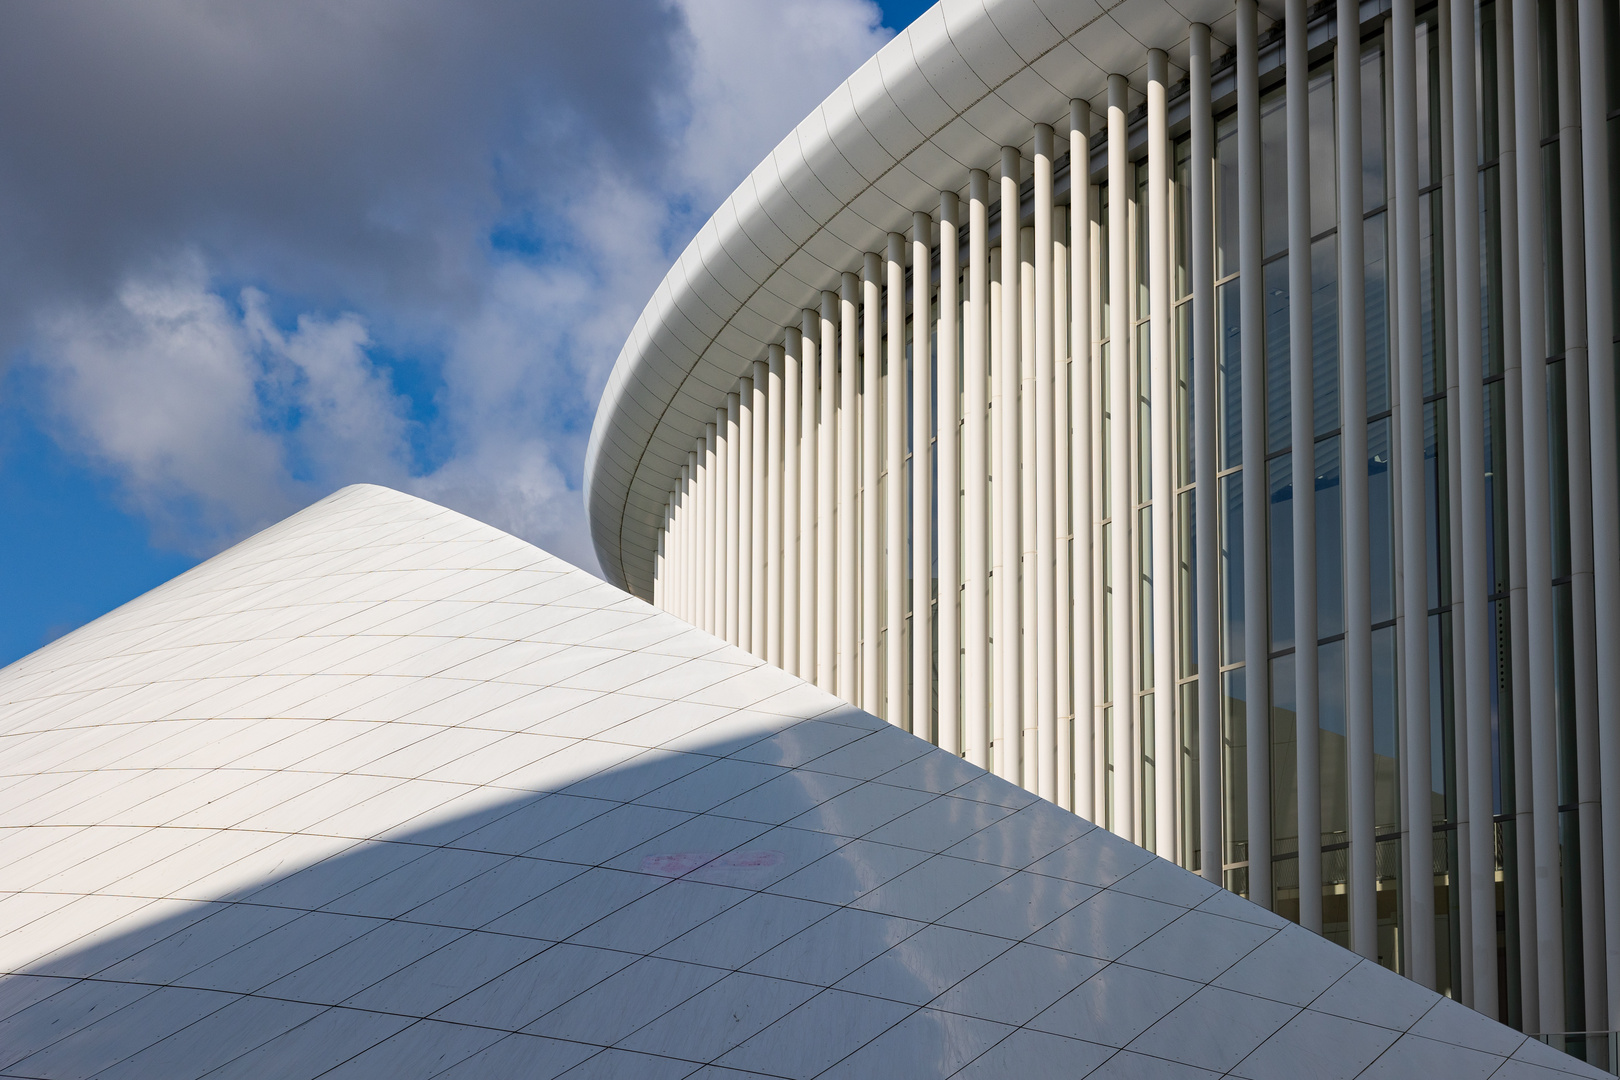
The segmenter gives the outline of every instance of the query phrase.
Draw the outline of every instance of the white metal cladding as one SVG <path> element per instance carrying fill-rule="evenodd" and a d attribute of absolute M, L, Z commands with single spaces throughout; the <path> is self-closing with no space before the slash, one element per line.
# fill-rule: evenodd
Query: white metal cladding
<path fill-rule="evenodd" d="M 913 211 L 936 207 L 941 189 L 966 194 L 967 173 L 995 161 L 1003 144 L 1029 149 L 1036 122 L 1065 129 L 1071 98 L 1095 99 L 1100 114 L 1109 73 L 1123 73 L 1141 87 L 1150 48 L 1166 49 L 1184 72 L 1189 23 L 1231 23 L 1232 6 L 1222 0 L 1125 0 L 1109 6 L 1090 0 L 943 0 L 888 43 L 793 131 L 725 202 L 683 252 L 641 314 L 607 382 L 590 439 L 585 468 L 586 500 L 598 557 L 610 581 L 650 598 L 656 540 L 667 497 L 694 441 L 738 378 L 825 288 L 836 289 L 840 273 L 859 267 L 864 252 L 882 250 L 887 232 L 909 232 Z"/>
<path fill-rule="evenodd" d="M 1251 1078 L 1599 1075 L 1531 1039 L 1412 984 L 490 527 L 385 488 L 353 487 L 342 491 L 0 672 L 0 1074 L 22 1078 L 642 1078 L 1097 1077 L 1227 1074 Z"/>

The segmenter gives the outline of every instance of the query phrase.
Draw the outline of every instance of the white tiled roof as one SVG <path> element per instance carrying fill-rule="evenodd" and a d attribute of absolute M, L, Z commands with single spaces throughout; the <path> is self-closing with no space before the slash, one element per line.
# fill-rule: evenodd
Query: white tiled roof
<path fill-rule="evenodd" d="M 1338 1075 L 1528 1077 L 1584 1067 L 1277 918 L 1126 842 L 759 662 L 518 540 L 439 507 L 377 487 L 350 487 L 0 672 L 0 1075 L 8 1077 L 494 1077 L 1054 1077 Z"/>

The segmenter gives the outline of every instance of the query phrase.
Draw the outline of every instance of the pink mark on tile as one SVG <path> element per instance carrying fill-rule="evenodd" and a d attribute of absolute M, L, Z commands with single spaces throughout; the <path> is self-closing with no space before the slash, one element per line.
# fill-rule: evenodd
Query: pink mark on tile
<path fill-rule="evenodd" d="M 702 868 L 713 870 L 736 870 L 741 871 L 772 867 L 780 864 L 785 858 L 784 853 L 774 850 L 735 851 L 724 855 L 708 852 L 685 852 L 649 855 L 642 859 L 640 866 L 641 872 L 669 877 L 680 877 Z"/>

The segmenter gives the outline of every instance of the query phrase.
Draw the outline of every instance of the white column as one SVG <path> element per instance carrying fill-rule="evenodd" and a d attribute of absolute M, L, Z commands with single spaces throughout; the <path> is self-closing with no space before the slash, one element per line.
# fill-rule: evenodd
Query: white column
<path fill-rule="evenodd" d="M 1620 563 L 1620 497 L 1615 422 L 1616 383 L 1614 338 L 1612 221 L 1607 76 L 1616 59 L 1608 54 L 1603 6 L 1600 0 L 1575 0 L 1578 18 L 1582 171 L 1586 243 L 1585 260 L 1591 451 L 1591 506 L 1593 550 L 1598 554 L 1594 566 L 1595 630 L 1597 709 L 1602 835 L 1604 957 L 1608 1030 L 1620 1029 L 1620 662 Z"/>
<path fill-rule="evenodd" d="M 1128 840 L 1135 840 L 1136 763 L 1132 758 L 1134 711 L 1131 527 L 1132 505 L 1130 417 L 1135 396 L 1130 383 L 1130 299 L 1128 208 L 1133 189 L 1128 151 L 1128 85 L 1124 75 L 1110 74 L 1108 84 L 1109 284 L 1109 410 L 1111 415 L 1109 458 L 1110 573 L 1112 594 L 1112 730 L 1114 778 L 1114 831 Z"/>
<path fill-rule="evenodd" d="M 1019 587 L 1020 666 L 1018 680 L 1020 692 L 1020 775 L 1018 782 L 1029 791 L 1037 790 L 1037 633 L 1036 476 L 1035 247 L 1035 233 L 1032 226 L 1022 226 L 1019 231 L 1019 394 L 1017 403 L 1019 434 L 1018 472 L 1020 519 L 1019 524 L 1020 546 L 1015 580 Z"/>
<path fill-rule="evenodd" d="M 990 727 L 993 715 L 990 706 L 988 578 L 989 570 L 988 441 L 988 232 L 989 174 L 975 169 L 970 173 L 968 282 L 964 342 L 962 455 L 963 463 L 963 588 L 962 611 L 963 670 L 963 733 L 967 760 L 982 768 L 990 768 Z"/>
<path fill-rule="evenodd" d="M 1077 98 L 1070 102 L 1070 171 L 1071 265 L 1070 334 L 1073 357 L 1071 369 L 1071 418 L 1073 446 L 1071 513 L 1073 525 L 1072 620 L 1074 739 L 1074 811 L 1087 819 L 1101 820 L 1098 794 L 1093 783 L 1096 758 L 1100 751 L 1093 738 L 1096 697 L 1094 666 L 1095 577 L 1092 571 L 1092 533 L 1097 516 L 1093 496 L 1092 428 L 1094 343 L 1092 327 L 1092 258 L 1090 199 L 1093 192 L 1089 172 L 1091 112 L 1088 102 Z"/>
<path fill-rule="evenodd" d="M 1311 299 L 1311 251 L 1307 13 L 1306 0 L 1287 0 L 1285 30 L 1286 72 L 1290 367 L 1295 618 L 1296 736 L 1298 790 L 1300 923 L 1309 930 L 1322 932 L 1318 705 L 1313 366 Z"/>
<path fill-rule="evenodd" d="M 886 466 L 883 423 L 885 414 L 884 391 L 893 389 L 891 365 L 889 381 L 883 378 L 885 363 L 882 349 L 884 264 L 878 253 L 865 254 L 862 281 L 863 333 L 862 427 L 860 461 L 861 487 L 861 579 L 860 704 L 864 709 L 893 723 L 901 722 L 893 701 L 885 703 L 880 673 L 883 654 L 881 626 L 885 613 L 897 603 L 893 596 L 896 582 L 885 579 L 886 549 L 895 528 L 884 516 L 886 508 L 880 503 L 881 470 Z M 895 233 L 888 236 L 892 260 Z M 889 647 L 893 650 L 895 638 L 891 636 Z"/>
<path fill-rule="evenodd" d="M 754 552 L 753 541 L 754 497 L 754 439 L 753 406 L 754 389 L 752 378 L 744 377 L 738 382 L 737 465 L 736 487 L 738 523 L 734 538 L 735 550 L 733 554 L 738 576 L 736 644 L 745 651 L 754 652 L 752 632 L 754 617 L 751 610 L 754 588 Z"/>
<path fill-rule="evenodd" d="M 906 729 L 925 739 L 938 740 L 932 733 L 934 668 L 931 611 L 933 582 L 932 533 L 933 528 L 931 447 L 930 440 L 932 357 L 930 343 L 932 286 L 931 277 L 932 218 L 924 212 L 914 212 L 912 236 L 912 382 L 911 549 L 912 617 L 909 637 L 911 659 L 910 718 Z"/>
<path fill-rule="evenodd" d="M 808 518 L 802 515 L 803 439 L 801 380 L 806 367 L 813 371 L 813 365 L 803 365 L 804 341 L 800 329 L 788 328 L 784 334 L 782 374 L 782 446 L 781 465 L 783 478 L 781 522 L 782 584 L 781 615 L 781 664 L 789 673 L 804 676 L 800 663 L 803 601 L 800 592 L 803 570 L 801 529 Z"/>
<path fill-rule="evenodd" d="M 859 575 L 858 492 L 860 459 L 858 373 L 860 279 L 854 273 L 842 274 L 839 301 L 839 383 L 837 460 L 837 603 L 834 676 L 837 695 L 847 702 L 857 702 L 859 666 L 858 645 L 859 605 Z"/>
<path fill-rule="evenodd" d="M 767 521 L 769 513 L 769 495 L 767 394 L 771 377 L 771 369 L 769 360 L 755 360 L 752 365 L 751 442 L 749 485 L 751 490 L 749 554 L 752 568 L 749 595 L 749 649 L 757 658 L 764 659 L 767 653 L 768 566 L 778 562 L 778 557 L 767 549 Z"/>
<path fill-rule="evenodd" d="M 724 422 L 724 407 L 716 410 L 716 422 L 706 426 L 706 448 L 702 495 L 704 506 L 704 536 L 702 585 L 703 629 L 717 637 L 723 621 L 723 587 L 719 577 L 721 566 L 718 549 L 723 540 L 723 520 L 717 516 L 721 503 L 717 489 L 720 451 L 720 435 Z"/>
<path fill-rule="evenodd" d="M 1217 408 L 1213 220 L 1213 120 L 1211 110 L 1210 37 L 1208 25 L 1192 24 L 1189 40 L 1192 328 L 1194 433 L 1197 624 L 1200 850 L 1200 873 L 1210 882 L 1222 884 L 1220 675 L 1218 578 L 1219 572 L 1216 412 Z"/>
<path fill-rule="evenodd" d="M 1431 803 L 1428 601 L 1421 320 L 1417 291 L 1410 283 L 1420 281 L 1414 0 L 1393 0 L 1391 32 L 1394 119 L 1393 236 L 1395 247 L 1395 281 L 1401 293 L 1395 305 L 1395 366 L 1399 392 L 1398 461 L 1401 508 L 1401 598 L 1404 667 L 1402 713 L 1407 784 L 1402 808 L 1406 853 L 1403 887 L 1411 915 L 1407 935 L 1407 976 L 1427 987 L 1435 986 L 1433 865 Z"/>
<path fill-rule="evenodd" d="M 1467 835 L 1471 871 L 1467 884 L 1472 897 L 1473 1007 L 1488 1016 L 1497 1017 L 1496 939 L 1492 794 L 1489 615 L 1485 537 L 1487 517 L 1484 486 L 1483 417 L 1479 279 L 1479 229 L 1462 226 L 1454 235 L 1457 315 L 1458 413 L 1463 530 L 1461 575 L 1464 628 L 1463 703 L 1468 777 Z M 1474 20 L 1470 9 L 1461 18 L 1454 10 L 1451 22 L 1452 101 L 1456 116 L 1468 119 L 1452 124 L 1457 179 L 1454 198 L 1456 222 L 1475 223 L 1479 211 L 1475 166 L 1477 159 Z"/>
<path fill-rule="evenodd" d="M 701 549 L 701 532 L 697 489 L 702 441 L 701 436 L 695 443 L 694 448 L 688 451 L 682 511 L 682 571 L 685 581 L 682 591 L 682 617 L 690 623 L 697 625 L 696 605 L 698 556 Z"/>
<path fill-rule="evenodd" d="M 1001 287 L 1001 337 L 997 376 L 1003 414 L 998 418 L 1000 437 L 996 470 L 998 555 L 1004 579 L 998 583 L 997 655 L 1001 672 L 998 729 L 1002 747 L 997 773 L 1014 784 L 1022 783 L 1021 596 L 1019 566 L 1021 554 L 1021 516 L 1019 392 L 1020 370 L 1020 205 L 1021 157 L 1016 147 L 1003 147 L 1000 193 Z"/>
<path fill-rule="evenodd" d="M 784 387 L 785 351 L 783 345 L 773 344 L 768 349 L 766 404 L 766 528 L 765 549 L 767 553 L 766 573 L 765 636 L 764 658 L 774 666 L 784 667 L 782 643 L 782 612 L 784 573 L 786 554 L 783 539 L 783 504 L 784 488 L 788 483 L 784 461 Z"/>
<path fill-rule="evenodd" d="M 739 643 L 740 581 L 739 557 L 740 553 L 740 489 L 740 395 L 734 391 L 727 394 L 724 415 L 723 456 L 720 467 L 724 483 L 720 489 L 724 509 L 719 520 L 723 523 L 722 572 L 724 583 L 724 608 L 723 635 L 726 641 L 734 645 Z"/>
<path fill-rule="evenodd" d="M 881 714 L 892 723 L 910 729 L 904 706 L 906 673 L 904 570 L 906 532 L 904 486 L 905 401 L 906 391 L 904 340 L 904 283 L 906 244 L 904 236 L 893 231 L 887 235 L 886 258 L 882 265 L 887 287 L 887 371 L 883 381 L 882 461 L 885 476 L 881 515 L 882 547 L 874 547 L 874 583 L 878 580 L 876 561 L 879 550 L 883 555 L 881 592 L 872 593 L 874 644 L 872 671 L 875 685 L 879 669 L 876 647 L 879 596 L 884 604 L 883 621 L 887 629 L 882 668 L 885 694 L 880 697 L 874 684 L 873 702 L 881 702 Z M 870 318 L 875 345 L 880 312 L 875 304 Z M 876 512 L 872 528 L 875 537 L 878 531 Z M 878 398 L 874 394 L 872 403 L 875 414 Z M 874 348 L 873 362 L 876 367 L 878 354 Z M 876 481 L 877 464 L 871 470 Z M 879 426 L 874 414 L 874 433 Z M 878 508 L 874 492 L 873 507 Z"/>
<path fill-rule="evenodd" d="M 1256 0 L 1237 0 L 1236 16 L 1239 171 L 1240 365 L 1241 370 L 1243 542 L 1245 629 L 1244 633 L 1248 843 L 1250 898 L 1269 910 L 1274 907 L 1272 868 L 1269 658 L 1265 352 L 1262 261 L 1263 257 L 1257 22 Z"/>
<path fill-rule="evenodd" d="M 1036 793 L 1054 802 L 1058 798 L 1056 604 L 1056 536 L 1054 344 L 1053 191 L 1054 130 L 1048 125 L 1036 124 L 1034 136 L 1034 343 L 1035 377 L 1034 394 L 1035 562 L 1034 573 L 1035 601 L 1033 642 L 1036 662 Z"/>
<path fill-rule="evenodd" d="M 688 558 L 691 546 L 689 540 L 691 509 L 691 465 L 692 453 L 688 451 L 688 464 L 683 464 L 676 494 L 676 517 L 674 562 L 675 584 L 672 612 L 689 621 L 688 605 L 690 573 Z"/>
<path fill-rule="evenodd" d="M 1166 95 L 1169 75 L 1167 54 L 1157 49 L 1149 51 L 1147 93 L 1149 318 L 1152 470 L 1152 556 L 1155 792 L 1156 854 L 1177 861 L 1176 837 L 1178 821 L 1175 777 L 1176 747 L 1175 527 L 1172 437 L 1174 410 L 1170 339 L 1170 285 L 1169 182 Z"/>
<path fill-rule="evenodd" d="M 1069 292 L 1068 206 L 1055 204 L 1052 215 L 1052 275 L 1054 360 L 1052 392 L 1053 423 L 1054 549 L 1055 568 L 1054 603 L 1054 630 L 1056 741 L 1056 801 L 1059 806 L 1074 810 L 1074 766 L 1072 652 L 1073 543 L 1064 539 L 1072 531 L 1071 418 L 1068 409 L 1073 350 L 1069 340 L 1067 305 Z"/>
<path fill-rule="evenodd" d="M 830 693 L 836 692 L 835 671 L 838 644 L 837 603 L 840 568 L 836 564 L 838 552 L 837 519 L 839 485 L 838 396 L 839 353 L 837 335 L 839 295 L 828 290 L 821 293 L 820 332 L 820 408 L 818 446 L 819 451 L 816 524 L 818 565 L 815 596 L 818 607 L 815 655 L 818 686 Z M 853 568 L 846 568 L 844 574 L 853 573 Z"/>
<path fill-rule="evenodd" d="M 1337 0 L 1336 82 L 1339 243 L 1341 470 L 1343 501 L 1343 585 L 1346 635 L 1345 666 L 1349 834 L 1349 900 L 1352 949 L 1364 957 L 1377 959 L 1377 934 L 1370 593 L 1371 587 L 1367 452 L 1366 363 L 1362 159 L 1360 10 L 1357 0 Z"/>
<path fill-rule="evenodd" d="M 807 681 L 816 682 L 818 675 L 817 655 L 820 619 L 819 565 L 818 480 L 820 451 L 818 421 L 820 358 L 820 316 L 815 310 L 804 309 L 801 314 L 799 477 L 798 542 L 796 556 L 798 579 L 795 602 L 799 617 L 789 624 L 798 640 L 796 675 Z"/>
<path fill-rule="evenodd" d="M 937 743 L 949 753 L 963 753 L 961 736 L 962 694 L 960 687 L 961 609 L 961 528 L 959 318 L 959 252 L 960 204 L 955 192 L 942 192 L 940 199 L 940 281 L 939 285 L 937 437 L 939 506 L 938 513 L 939 565 Z"/>

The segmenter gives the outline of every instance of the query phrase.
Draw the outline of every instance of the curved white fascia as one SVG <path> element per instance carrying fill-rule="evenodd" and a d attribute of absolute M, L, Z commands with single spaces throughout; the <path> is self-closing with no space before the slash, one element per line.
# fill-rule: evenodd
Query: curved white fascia
<path fill-rule="evenodd" d="M 1231 6 L 1214 0 L 1123 0 L 1110 6 L 1090 0 L 942 0 L 882 48 L 789 134 L 720 207 L 684 250 L 638 318 L 603 391 L 585 460 L 585 498 L 598 559 L 610 582 L 650 598 L 657 534 L 666 500 L 692 443 L 735 382 L 805 307 L 893 231 L 908 231 L 914 211 L 934 208 L 942 190 L 962 192 L 970 169 L 993 169 L 1001 145 L 1028 147 L 1037 122 L 1065 131 L 1071 99 L 1103 100 L 1109 73 L 1125 73 L 1134 85 L 1142 83 L 1150 48 L 1164 49 L 1184 63 L 1189 24 L 1231 19 Z"/>

